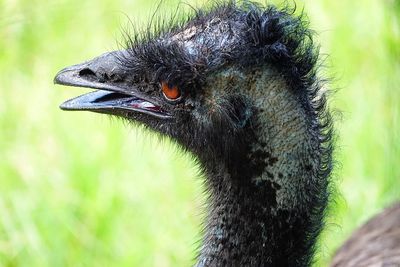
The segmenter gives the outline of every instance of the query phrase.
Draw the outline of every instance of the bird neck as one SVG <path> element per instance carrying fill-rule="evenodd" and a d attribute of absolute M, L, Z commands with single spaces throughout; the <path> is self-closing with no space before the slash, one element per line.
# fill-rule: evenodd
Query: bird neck
<path fill-rule="evenodd" d="M 214 158 L 219 154 L 206 155 L 201 160 L 205 166 L 210 200 L 209 212 L 205 228 L 205 232 L 197 266 L 308 266 L 312 259 L 315 241 L 322 226 L 323 215 L 327 200 L 327 178 L 329 171 L 322 172 L 326 167 L 324 156 L 330 163 L 330 154 L 325 152 L 320 140 L 322 134 L 318 115 L 313 109 L 306 96 L 288 87 L 284 81 L 268 71 L 253 72 L 255 82 L 246 94 L 251 95 L 254 106 L 254 115 L 248 128 L 252 134 L 240 137 L 249 139 L 246 147 L 239 147 L 240 153 L 234 149 L 227 160 Z M 236 73 L 235 77 L 241 76 Z"/>

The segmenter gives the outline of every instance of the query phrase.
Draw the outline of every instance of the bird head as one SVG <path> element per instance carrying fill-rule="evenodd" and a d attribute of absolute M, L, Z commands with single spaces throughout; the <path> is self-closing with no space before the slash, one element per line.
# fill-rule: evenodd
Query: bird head
<path fill-rule="evenodd" d="M 63 69 L 55 76 L 55 83 L 65 85 L 98 89 L 67 101 L 60 106 L 64 110 L 85 110 L 114 115 L 143 124 L 154 130 L 175 140 L 185 148 L 209 161 L 216 158 L 223 158 L 231 165 L 236 165 L 248 156 L 249 144 L 257 141 L 257 128 L 259 124 L 259 114 L 265 109 L 268 86 L 289 88 L 293 83 L 301 94 L 306 94 L 305 89 L 312 78 L 306 79 L 312 70 L 315 62 L 311 47 L 307 47 L 305 30 L 300 19 L 293 18 L 288 12 L 271 7 L 263 8 L 255 4 L 244 4 L 240 6 L 232 2 L 228 2 L 204 11 L 200 10 L 183 22 L 165 26 L 152 33 L 130 37 L 126 48 L 104 54 L 89 61 Z"/>

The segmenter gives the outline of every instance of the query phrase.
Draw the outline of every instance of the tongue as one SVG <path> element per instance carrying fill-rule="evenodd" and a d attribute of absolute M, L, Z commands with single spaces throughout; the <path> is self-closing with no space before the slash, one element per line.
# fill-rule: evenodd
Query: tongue
<path fill-rule="evenodd" d="M 137 98 L 129 101 L 129 106 L 133 107 L 134 108 L 149 110 L 155 111 L 157 112 L 161 112 L 161 111 L 160 107 L 156 106 L 153 104 L 144 100 Z"/>

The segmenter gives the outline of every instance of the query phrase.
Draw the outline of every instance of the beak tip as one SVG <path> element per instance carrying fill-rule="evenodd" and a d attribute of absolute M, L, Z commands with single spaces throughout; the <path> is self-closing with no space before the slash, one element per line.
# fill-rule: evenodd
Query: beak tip
<path fill-rule="evenodd" d="M 68 100 L 59 105 L 59 108 L 64 111 L 72 110 L 72 107 L 70 102 L 72 101 L 70 100 Z"/>
<path fill-rule="evenodd" d="M 53 82 L 55 84 L 59 84 L 60 82 L 59 77 L 59 73 L 54 77 Z"/>
<path fill-rule="evenodd" d="M 67 74 L 69 73 L 71 74 L 69 69 L 68 68 L 64 68 L 56 74 L 53 80 L 54 84 L 65 85 L 67 85 L 69 79 L 68 78 L 69 75 Z"/>
<path fill-rule="evenodd" d="M 66 107 L 65 102 L 61 104 L 60 103 L 59 108 L 62 110 L 66 110 Z"/>

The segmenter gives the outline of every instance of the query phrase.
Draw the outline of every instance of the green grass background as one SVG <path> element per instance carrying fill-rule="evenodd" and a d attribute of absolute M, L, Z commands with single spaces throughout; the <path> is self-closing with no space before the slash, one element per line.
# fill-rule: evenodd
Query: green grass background
<path fill-rule="evenodd" d="M 50 1 L 38 0 L 0 0 L 0 266 L 187 266 L 193 263 L 199 233 L 203 199 L 200 179 L 190 157 L 179 152 L 173 144 L 159 141 L 153 136 L 134 127 L 98 114 L 62 112 L 57 107 L 64 100 L 84 91 L 77 89 L 54 86 L 52 80 L 57 71 L 65 66 L 91 58 L 107 50 L 116 49 L 121 38 L 121 26 L 128 24 L 128 17 L 140 25 L 148 19 L 156 5 L 156 0 L 67 0 Z M 337 134 L 336 167 L 333 178 L 337 186 L 337 192 L 318 251 L 316 266 L 326 266 L 333 252 L 353 230 L 374 214 L 400 197 L 400 89 L 400 0 L 331 1 L 327 0 L 315 1 L 308 0 L 297 4 L 309 14 L 312 28 L 318 32 L 317 42 L 321 44 L 323 53 L 328 53 L 326 74 L 335 78 L 330 87 L 340 90 L 332 97 L 331 106 L 343 112 L 336 119 Z M 161 12 L 173 11 L 179 1 L 165 1 Z"/>

